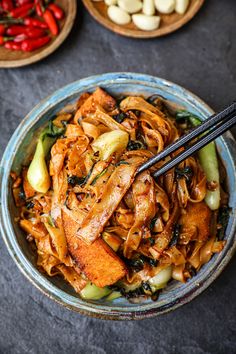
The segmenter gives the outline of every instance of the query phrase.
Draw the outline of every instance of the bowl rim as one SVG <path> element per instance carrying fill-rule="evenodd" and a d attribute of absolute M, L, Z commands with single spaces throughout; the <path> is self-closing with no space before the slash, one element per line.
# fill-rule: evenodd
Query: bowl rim
<path fill-rule="evenodd" d="M 170 91 L 172 95 L 176 92 L 186 96 L 186 102 L 197 104 L 201 107 L 203 114 L 208 115 L 212 114 L 213 110 L 204 102 L 198 97 L 182 87 L 167 80 L 145 74 L 118 72 L 97 75 L 76 81 L 59 89 L 35 106 L 19 125 L 12 136 L 4 152 L 0 166 L 0 183 L 1 187 L 0 196 L 0 230 L 7 248 L 11 256 L 22 273 L 41 291 L 50 298 L 68 308 L 89 316 L 105 319 L 116 320 L 133 320 L 149 318 L 171 311 L 190 301 L 203 291 L 218 277 L 230 260 L 236 249 L 236 241 L 235 236 L 232 241 L 219 255 L 217 259 L 217 267 L 206 271 L 198 283 L 193 284 L 193 288 L 186 292 L 185 296 L 182 295 L 178 298 L 172 298 L 167 302 L 160 303 L 160 305 L 155 307 L 156 303 L 144 305 L 137 305 L 133 307 L 122 307 L 112 306 L 112 308 L 94 303 L 89 303 L 68 294 L 54 285 L 37 270 L 26 257 L 17 242 L 12 226 L 10 214 L 8 208 L 8 186 L 9 174 L 15 153 L 29 130 L 39 121 L 49 109 L 56 106 L 65 99 L 69 99 L 82 92 L 88 89 L 93 89 L 98 86 L 114 85 L 118 82 L 137 84 L 149 87 L 160 87 Z M 226 143 L 226 139 L 231 140 L 235 149 L 235 140 L 229 131 L 223 138 L 219 138 L 224 144 L 230 157 L 235 163 L 236 159 L 232 154 L 230 145 Z M 236 216 L 234 213 L 231 228 L 231 233 L 235 231 L 236 227 Z M 236 171 L 234 175 L 234 180 L 236 180 Z"/>

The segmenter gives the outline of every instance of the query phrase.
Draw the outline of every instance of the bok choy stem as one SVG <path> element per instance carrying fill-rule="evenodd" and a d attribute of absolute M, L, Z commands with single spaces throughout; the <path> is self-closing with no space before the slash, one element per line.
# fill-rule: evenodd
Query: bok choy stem
<path fill-rule="evenodd" d="M 200 163 L 206 175 L 207 180 L 208 184 L 213 182 L 216 186 L 214 190 L 208 190 L 205 197 L 205 201 L 211 210 L 215 210 L 219 209 L 220 205 L 220 183 L 219 168 L 216 149 L 215 142 L 211 142 L 200 150 L 199 149 L 198 155 Z M 187 111 L 178 111 L 176 114 L 177 121 L 181 119 L 189 120 L 192 126 L 197 126 L 201 124 L 201 120 L 195 115 Z"/>
<path fill-rule="evenodd" d="M 47 166 L 46 159 L 49 152 L 52 146 L 58 137 L 63 134 L 65 128 L 59 128 L 53 125 L 53 124 L 50 120 L 48 127 L 45 128 L 39 136 L 34 156 L 29 167 L 27 175 L 28 180 L 30 184 L 34 189 L 36 191 L 42 193 L 46 193 L 50 187 L 50 178 Z"/>

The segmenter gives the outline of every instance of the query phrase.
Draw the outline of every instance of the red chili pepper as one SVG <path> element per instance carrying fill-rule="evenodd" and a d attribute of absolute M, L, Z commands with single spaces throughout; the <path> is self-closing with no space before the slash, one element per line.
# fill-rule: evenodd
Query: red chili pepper
<path fill-rule="evenodd" d="M 21 48 L 21 44 L 18 44 L 11 41 L 9 41 L 5 43 L 4 46 L 6 49 L 17 50 L 22 50 Z"/>
<path fill-rule="evenodd" d="M 10 40 L 14 42 L 14 43 L 18 43 L 30 38 L 25 34 L 20 34 L 14 37 L 3 37 L 6 38 L 7 41 L 11 41 Z"/>
<path fill-rule="evenodd" d="M 24 19 L 23 23 L 27 26 L 37 27 L 40 28 L 44 29 L 48 29 L 48 27 L 47 23 L 35 18 L 29 17 L 28 17 Z"/>
<path fill-rule="evenodd" d="M 13 40 L 15 43 L 18 43 L 23 41 L 29 38 L 27 36 L 26 34 L 20 34 L 16 36 L 15 36 Z"/>
<path fill-rule="evenodd" d="M 10 26 L 6 31 L 7 35 L 11 36 L 15 36 L 19 35 L 24 34 L 30 38 L 36 38 L 43 37 L 45 34 L 45 30 L 40 28 L 36 28 L 27 26 L 13 25 L 14 26 Z"/>
<path fill-rule="evenodd" d="M 44 37 L 36 39 L 28 39 L 24 40 L 21 44 L 21 49 L 24 51 L 30 52 L 42 47 L 48 43 L 51 39 L 51 37 L 47 36 Z"/>
<path fill-rule="evenodd" d="M 39 17 L 42 17 L 43 16 L 43 12 L 40 4 L 38 2 L 35 6 L 36 12 Z"/>
<path fill-rule="evenodd" d="M 62 20 L 64 17 L 64 12 L 61 7 L 53 3 L 52 3 L 50 4 L 49 4 L 48 8 L 51 10 L 54 16 L 57 20 Z"/>
<path fill-rule="evenodd" d="M 13 25 L 9 27 L 8 27 L 6 31 L 6 34 L 10 36 L 14 36 L 19 34 L 26 33 L 24 32 L 28 29 L 26 28 L 31 28 L 23 25 Z"/>
<path fill-rule="evenodd" d="M 50 31 L 53 34 L 51 35 L 57 36 L 59 32 L 59 29 L 56 21 L 51 11 L 47 9 L 46 9 L 44 13 L 43 12 L 43 17 L 48 26 Z"/>
<path fill-rule="evenodd" d="M 34 0 L 35 4 L 35 6 L 36 12 L 39 17 L 42 17 L 43 15 L 43 11 L 42 2 L 39 0 Z"/>
<path fill-rule="evenodd" d="M 20 6 L 31 3 L 34 1 L 32 0 L 16 0 L 16 5 L 19 6 Z"/>
<path fill-rule="evenodd" d="M 23 33 L 18 35 L 13 39 L 15 43 L 16 42 L 21 42 L 27 39 L 37 39 L 42 38 L 46 35 L 45 34 L 44 32 L 43 35 L 39 36 L 38 34 L 37 36 L 33 33 L 34 34 L 30 33 Z"/>
<path fill-rule="evenodd" d="M 0 35 L 3 35 L 5 32 L 5 25 L 1 24 L 0 25 Z"/>
<path fill-rule="evenodd" d="M 11 0 L 2 0 L 1 5 L 3 10 L 6 11 L 10 11 L 14 9 L 13 1 Z"/>
<path fill-rule="evenodd" d="M 32 3 L 28 3 L 30 4 L 26 4 L 16 8 L 10 11 L 10 16 L 14 18 L 22 18 L 26 16 L 30 13 L 34 6 L 34 4 Z"/>
<path fill-rule="evenodd" d="M 23 42 L 24 41 L 28 39 L 37 39 L 37 36 L 36 38 L 30 38 L 27 34 L 21 33 L 23 34 L 20 34 L 14 37 L 13 40 L 15 43 Z M 43 37 L 38 37 L 38 38 L 42 38 Z"/>

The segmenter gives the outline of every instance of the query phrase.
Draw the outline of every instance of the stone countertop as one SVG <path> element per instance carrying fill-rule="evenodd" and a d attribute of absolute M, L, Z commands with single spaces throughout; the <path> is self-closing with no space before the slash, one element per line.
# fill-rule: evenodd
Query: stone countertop
<path fill-rule="evenodd" d="M 25 68 L 0 70 L 0 152 L 1 156 L 11 135 L 23 117 L 42 99 L 64 85 L 81 78 L 100 73 L 116 71 L 132 71 L 159 76 L 180 84 L 198 95 L 217 111 L 235 99 L 236 85 L 236 9 L 235 0 L 208 0 L 195 18 L 187 25 L 175 33 L 163 38 L 148 40 L 137 40 L 121 37 L 110 32 L 95 22 L 80 4 L 76 23 L 70 35 L 61 48 L 45 60 Z M 88 318 L 63 308 L 47 298 L 31 285 L 18 269 L 10 257 L 2 240 L 0 239 L 0 354 L 47 353 L 110 353 L 114 354 L 127 353 L 163 354 L 176 353 L 184 354 L 223 353 L 231 354 L 236 352 L 236 258 L 232 260 L 223 273 L 204 293 L 190 303 L 171 313 L 153 319 L 134 322 L 112 322 Z"/>

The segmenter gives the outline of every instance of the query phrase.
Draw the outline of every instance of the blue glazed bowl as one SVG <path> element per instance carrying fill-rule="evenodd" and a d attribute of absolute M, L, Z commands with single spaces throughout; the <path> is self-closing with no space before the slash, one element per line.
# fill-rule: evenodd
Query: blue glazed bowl
<path fill-rule="evenodd" d="M 109 73 L 80 80 L 62 88 L 36 106 L 21 123 L 13 135 L 5 151 L 1 164 L 0 173 L 1 191 L 0 200 L 1 204 L 0 221 L 2 235 L 10 254 L 20 269 L 35 286 L 48 296 L 66 307 L 87 315 L 108 319 L 127 320 L 148 318 L 171 311 L 188 302 L 198 295 L 211 284 L 224 268 L 232 256 L 236 248 L 235 232 L 236 226 L 236 173 L 235 169 L 236 157 L 236 147 L 234 139 L 229 132 L 217 140 L 217 149 L 226 168 L 228 179 L 228 188 L 230 196 L 229 204 L 232 210 L 226 233 L 227 244 L 222 252 L 214 255 L 210 262 L 203 267 L 196 276 L 184 284 L 173 282 L 162 293 L 157 303 L 148 300 L 141 304 L 129 304 L 126 299 L 119 298 L 113 302 L 99 301 L 82 301 L 71 288 L 59 277 L 50 278 L 38 271 L 36 265 L 36 259 L 29 246 L 23 233 L 15 220 L 18 214 L 11 192 L 11 180 L 9 176 L 11 170 L 20 171 L 22 164 L 26 164 L 35 147 L 37 135 L 48 120 L 65 105 L 75 102 L 79 95 L 85 91 L 90 91 L 99 86 L 104 88 L 115 96 L 134 93 L 146 96 L 158 94 L 196 114 L 203 119 L 214 113 L 207 105 L 197 97 L 188 91 L 177 85 L 162 79 L 146 75 L 130 73 Z"/>

